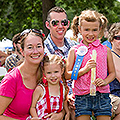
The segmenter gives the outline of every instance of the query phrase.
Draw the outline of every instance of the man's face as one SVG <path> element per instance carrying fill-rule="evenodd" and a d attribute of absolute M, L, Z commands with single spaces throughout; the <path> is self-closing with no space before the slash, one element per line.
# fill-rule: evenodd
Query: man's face
<path fill-rule="evenodd" d="M 50 31 L 51 37 L 53 41 L 56 40 L 63 41 L 64 39 L 64 37 L 69 26 L 69 22 L 66 17 L 66 14 L 63 12 L 59 13 L 55 12 L 51 12 L 50 15 L 51 19 L 48 23 L 48 27 L 46 24 L 47 27 Z"/>

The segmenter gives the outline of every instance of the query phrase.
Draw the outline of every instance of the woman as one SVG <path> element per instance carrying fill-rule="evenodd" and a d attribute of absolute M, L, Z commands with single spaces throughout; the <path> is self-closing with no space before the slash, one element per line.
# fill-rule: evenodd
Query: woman
<path fill-rule="evenodd" d="M 111 41 L 112 47 L 112 54 L 115 67 L 116 74 L 116 78 L 110 83 L 110 93 L 112 94 L 110 94 L 112 106 L 113 118 L 113 120 L 119 120 L 120 118 L 120 22 L 118 23 L 113 23 L 109 30 L 108 39 L 110 43 Z"/>
<path fill-rule="evenodd" d="M 35 88 L 37 84 L 37 82 L 40 78 L 41 77 L 39 73 L 43 74 L 40 72 L 39 65 L 43 58 L 44 54 L 44 50 L 43 45 L 44 37 L 45 35 L 39 31 L 32 29 L 33 30 L 28 30 L 21 33 L 21 52 L 24 57 L 24 62 L 19 66 L 15 68 L 7 74 L 6 75 L 3 79 L 0 85 L 0 120 L 14 120 L 18 119 L 21 120 L 25 120 L 29 115 L 29 110 L 31 105 L 32 99 L 32 95 Z"/>

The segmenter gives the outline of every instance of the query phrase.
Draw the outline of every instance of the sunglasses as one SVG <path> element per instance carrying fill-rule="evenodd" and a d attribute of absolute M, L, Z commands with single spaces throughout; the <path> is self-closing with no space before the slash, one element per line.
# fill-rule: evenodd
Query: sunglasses
<path fill-rule="evenodd" d="M 112 37 L 117 40 L 120 40 L 120 35 L 116 36 Z"/>
<path fill-rule="evenodd" d="M 61 25 L 63 26 L 67 26 L 68 24 L 68 20 L 67 19 L 63 19 L 62 21 L 61 19 Z M 59 21 L 57 20 L 52 20 L 52 22 L 51 22 L 54 28 L 55 27 L 59 25 Z"/>
<path fill-rule="evenodd" d="M 28 29 L 24 30 L 22 33 L 21 31 L 20 37 L 24 36 L 26 34 L 30 34 L 28 33 L 33 32 L 43 37 L 45 37 L 45 34 L 40 31 L 41 30 L 33 29 Z"/>

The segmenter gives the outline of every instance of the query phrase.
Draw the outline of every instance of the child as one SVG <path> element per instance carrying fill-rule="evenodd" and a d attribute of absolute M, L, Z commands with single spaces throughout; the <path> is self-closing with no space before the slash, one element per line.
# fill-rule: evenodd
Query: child
<path fill-rule="evenodd" d="M 80 41 L 80 45 L 77 45 L 71 48 L 68 55 L 66 70 L 66 79 L 75 78 L 74 84 L 75 104 L 76 109 L 75 110 L 75 115 L 77 119 L 78 120 L 89 120 L 91 115 L 93 111 L 94 112 L 94 116 L 99 120 L 110 120 L 111 112 L 111 108 L 109 94 L 110 90 L 109 89 L 109 84 L 115 77 L 115 72 L 111 51 L 107 47 L 101 44 L 100 43 L 99 38 L 102 38 L 103 33 L 105 28 L 107 24 L 107 18 L 101 14 L 93 10 L 84 10 L 86 11 L 82 11 L 81 15 L 79 17 L 75 17 L 76 19 L 77 20 L 74 19 L 75 22 L 78 21 L 78 25 L 77 23 L 76 25 L 76 29 L 74 24 L 74 27 L 75 31 L 79 30 L 79 31 L 83 38 L 84 39 Z M 92 96 L 90 95 L 91 75 L 91 70 L 92 68 L 96 68 L 96 78 L 93 84 L 91 85 L 95 85 L 96 89 L 96 95 Z M 91 59 L 92 50 L 96 50 L 97 54 L 96 63 L 95 60 Z M 109 71 L 109 75 L 107 77 L 107 70 Z M 74 64 L 75 66 L 76 64 L 75 69 L 74 68 Z M 79 64 L 76 63 L 78 62 Z"/>
<path fill-rule="evenodd" d="M 32 115 L 32 120 L 38 120 L 42 119 L 47 120 L 51 118 L 52 119 L 56 119 L 55 117 L 55 113 L 62 111 L 64 104 L 64 108 L 66 111 L 66 115 L 65 120 L 69 120 L 69 112 L 67 106 L 67 99 L 66 101 L 67 95 L 67 86 L 62 85 L 65 83 L 64 74 L 63 74 L 64 72 L 65 62 L 61 57 L 57 55 L 52 55 L 52 54 L 50 55 L 45 55 L 42 66 L 45 79 L 44 78 L 45 82 L 43 83 L 44 82 L 39 82 L 42 83 L 38 85 L 35 90 L 33 94 L 33 99 L 30 111 L 31 117 Z M 63 83 L 60 82 L 62 78 L 63 82 Z"/>

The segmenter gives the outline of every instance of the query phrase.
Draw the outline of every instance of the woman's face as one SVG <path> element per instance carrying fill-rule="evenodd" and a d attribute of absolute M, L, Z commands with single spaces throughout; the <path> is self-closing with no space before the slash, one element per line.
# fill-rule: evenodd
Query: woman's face
<path fill-rule="evenodd" d="M 27 63 L 34 64 L 39 64 L 43 58 L 44 54 L 44 50 L 42 42 L 42 39 L 38 36 L 33 35 L 29 34 L 25 39 L 24 46 L 24 50 L 22 52 L 23 55 L 26 63 L 27 60 Z"/>
<path fill-rule="evenodd" d="M 120 40 L 114 39 L 113 40 L 111 43 L 112 43 L 112 47 L 115 51 L 116 48 L 116 50 L 120 50 Z M 120 31 L 116 34 L 114 35 L 116 36 L 120 36 Z"/>

